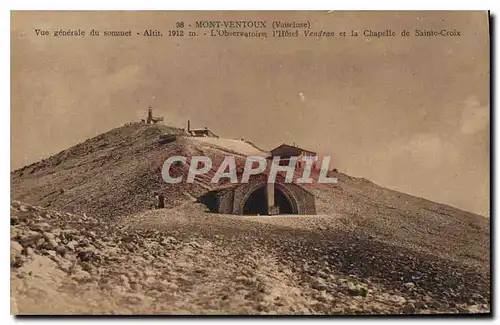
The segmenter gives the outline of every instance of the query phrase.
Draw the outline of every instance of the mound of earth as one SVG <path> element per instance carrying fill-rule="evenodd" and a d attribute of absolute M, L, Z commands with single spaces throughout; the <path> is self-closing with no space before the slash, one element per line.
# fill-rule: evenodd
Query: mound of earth
<path fill-rule="evenodd" d="M 155 193 L 163 193 L 168 208 L 190 200 L 193 197 L 198 197 L 219 185 L 210 182 L 218 167 L 227 155 L 234 156 L 238 166 L 243 167 L 247 155 L 267 156 L 267 153 L 248 141 L 232 139 L 204 138 L 187 137 L 184 130 L 158 124 L 154 125 L 136 123 L 117 128 L 79 144 L 41 161 L 11 172 L 11 195 L 13 199 L 49 208 L 58 209 L 73 213 L 88 213 L 103 219 L 110 219 L 121 215 L 132 214 L 155 208 Z M 194 183 L 167 184 L 162 180 L 161 171 L 164 161 L 170 156 L 209 156 L 213 162 L 212 170 L 205 175 L 197 176 Z M 190 164 L 186 165 L 172 171 L 173 176 L 187 175 Z M 161 137 L 167 137 L 171 141 L 161 141 Z"/>
<path fill-rule="evenodd" d="M 165 183 L 161 178 L 161 168 L 166 157 L 177 155 L 189 156 L 206 154 L 203 145 L 192 145 L 193 140 L 186 139 L 184 130 L 160 125 L 149 125 L 138 123 L 117 128 L 86 141 L 41 161 L 22 168 L 11 173 L 11 194 L 13 199 L 70 212 L 86 212 L 100 218 L 107 219 L 126 214 L 131 214 L 155 208 L 155 192 L 163 192 L 166 198 L 166 207 L 172 207 L 206 191 L 210 185 L 209 180 L 198 178 L 194 184 L 183 183 L 171 185 Z M 179 141 L 163 144 L 158 138 L 163 135 L 177 136 Z M 219 156 L 224 155 L 220 151 Z"/>

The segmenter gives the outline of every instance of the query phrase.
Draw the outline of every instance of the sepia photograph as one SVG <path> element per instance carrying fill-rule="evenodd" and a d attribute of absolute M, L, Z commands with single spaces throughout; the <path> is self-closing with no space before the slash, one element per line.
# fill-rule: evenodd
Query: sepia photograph
<path fill-rule="evenodd" d="M 10 12 L 10 307 L 11 315 L 257 315 L 389 316 L 460 315 L 491 317 L 491 205 L 490 36 L 492 16 L 486 11 L 14 11 Z"/>

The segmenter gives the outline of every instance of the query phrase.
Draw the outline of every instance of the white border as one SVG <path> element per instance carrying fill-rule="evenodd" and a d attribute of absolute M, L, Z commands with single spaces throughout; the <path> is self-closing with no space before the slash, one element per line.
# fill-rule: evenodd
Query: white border
<path fill-rule="evenodd" d="M 399 1 L 320 1 L 311 0 L 301 1 L 272 2 L 268 0 L 255 0 L 247 3 L 238 1 L 170 1 L 159 1 L 143 0 L 134 2 L 91 0 L 73 2 L 66 0 L 59 0 L 42 3 L 34 0 L 30 1 L 1 2 L 0 21 L 2 25 L 1 40 L 6 49 L 1 51 L 1 88 L 3 102 L 0 119 L 2 135 L 0 141 L 5 151 L 7 158 L 0 161 L 3 172 L 2 176 L 0 197 L 4 214 L 4 222 L 7 223 L 10 203 L 10 130 L 10 10 L 329 10 L 475 10 L 490 10 L 494 13 L 500 13 L 498 0 L 477 0 L 468 2 L 424 0 L 403 2 Z M 4 242 L 0 249 L 2 254 L 1 258 L 3 267 L 1 273 L 4 283 L 1 301 L 3 321 L 7 323 L 24 322 L 29 320 L 15 320 L 10 314 L 10 285 L 10 269 L 7 262 L 10 257 L 9 249 L 10 241 L 10 227 L 5 226 Z M 110 319 L 72 319 L 71 322 L 86 322 L 91 321 L 97 324 L 103 324 Z M 414 323 L 434 323 L 443 320 L 439 319 L 419 319 Z M 330 320 L 338 323 L 356 323 L 362 320 L 351 321 L 336 318 Z M 498 313 L 499 309 L 498 296 L 492 309 Z M 499 235 L 498 220 L 495 224 L 495 234 Z M 498 292 L 498 279 L 495 278 L 495 293 Z M 499 142 L 491 140 L 495 145 L 495 151 L 498 151 Z M 265 323 L 270 321 L 257 318 L 256 322 Z M 499 83 L 495 83 L 495 89 L 490 90 L 497 93 Z M 196 322 L 192 320 L 178 320 L 184 323 Z M 131 321 L 139 323 L 145 319 L 136 319 Z M 496 34 L 492 44 L 498 44 Z M 494 119 L 498 127 L 498 112 Z M 496 202 L 500 194 L 496 192 L 494 196 Z M 387 322 L 387 318 L 382 318 L 378 321 Z M 178 322 L 174 318 L 167 322 Z M 121 322 L 127 319 L 115 319 Z M 48 319 L 41 321 L 48 322 L 53 322 Z M 309 320 L 301 318 L 300 322 Z M 498 59 L 497 51 L 494 59 Z M 492 210 L 491 218 L 495 217 Z M 368 322 L 375 320 L 367 318 Z M 63 322 L 70 321 L 64 318 Z"/>
<path fill-rule="evenodd" d="M 55 0 L 42 4 L 41 2 L 24 0 L 13 2 L 9 9 L 14 10 L 483 10 L 492 9 L 493 0 L 479 0 L 466 2 L 450 1 L 439 1 L 425 0 L 409 2 L 407 1 L 342 1 L 320 1 L 316 0 L 308 1 L 288 1 L 284 2 L 264 0 L 255 0 L 246 2 L 240 1 L 215 0 L 209 1 L 198 0 L 196 1 L 164 1 L 158 0 L 154 1 L 150 0 L 129 2 L 121 1 L 108 1 L 90 0 L 86 1 L 72 2 L 61 0 Z"/>

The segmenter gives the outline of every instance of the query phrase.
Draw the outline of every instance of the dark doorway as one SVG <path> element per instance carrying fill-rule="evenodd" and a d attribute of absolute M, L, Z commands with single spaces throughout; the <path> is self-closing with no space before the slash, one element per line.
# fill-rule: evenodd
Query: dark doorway
<path fill-rule="evenodd" d="M 288 199 L 283 193 L 280 189 L 275 189 L 275 203 L 279 208 L 279 213 L 282 214 L 294 214 L 294 213 L 291 202 Z"/>
<path fill-rule="evenodd" d="M 267 204 L 267 195 L 265 187 L 261 187 L 253 192 L 248 198 L 244 204 L 243 213 L 245 215 L 268 215 Z M 288 198 L 284 195 L 282 191 L 277 188 L 275 190 L 275 203 L 279 208 L 279 214 L 295 214 L 297 213 L 293 208 L 292 204 Z"/>
<path fill-rule="evenodd" d="M 265 187 L 261 187 L 253 192 L 248 198 L 245 203 L 243 210 L 243 214 L 248 215 L 258 215 L 256 214 L 266 215 L 268 214 L 267 207 L 267 197 Z"/>

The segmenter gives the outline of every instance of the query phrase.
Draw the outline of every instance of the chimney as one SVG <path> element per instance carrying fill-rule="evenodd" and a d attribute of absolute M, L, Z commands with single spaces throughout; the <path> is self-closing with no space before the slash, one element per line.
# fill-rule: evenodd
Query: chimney
<path fill-rule="evenodd" d="M 188 120 L 188 124 L 187 129 L 189 133 L 190 131 L 190 120 Z"/>
<path fill-rule="evenodd" d="M 147 123 L 147 124 L 151 124 L 152 122 L 153 115 L 152 114 L 152 109 L 150 105 L 148 108 Z"/>

